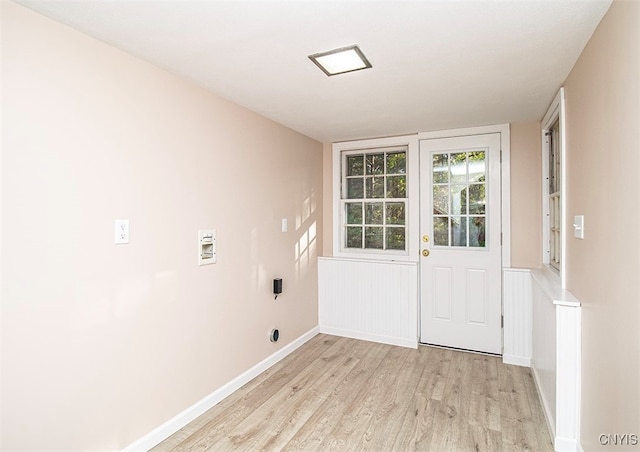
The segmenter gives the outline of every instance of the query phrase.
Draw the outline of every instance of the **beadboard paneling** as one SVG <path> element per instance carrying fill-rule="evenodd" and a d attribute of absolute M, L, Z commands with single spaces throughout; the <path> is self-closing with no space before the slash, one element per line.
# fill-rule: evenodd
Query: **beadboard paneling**
<path fill-rule="evenodd" d="M 393 262 L 335 258 L 318 258 L 319 312 L 319 330 L 324 333 L 409 347 L 417 348 L 418 342 L 417 314 L 418 300 L 417 264 L 412 262 Z"/>
<path fill-rule="evenodd" d="M 503 311 L 504 319 L 503 342 L 503 363 L 527 366 L 531 366 L 532 346 L 532 295 L 531 276 L 528 269 L 503 269 Z"/>

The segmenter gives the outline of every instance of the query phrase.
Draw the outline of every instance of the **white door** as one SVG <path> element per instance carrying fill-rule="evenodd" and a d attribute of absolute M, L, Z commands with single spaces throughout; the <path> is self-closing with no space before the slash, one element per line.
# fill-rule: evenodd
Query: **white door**
<path fill-rule="evenodd" d="M 498 354 L 502 353 L 501 298 L 501 256 L 500 133 L 420 141 L 421 262 L 420 342 Z"/>

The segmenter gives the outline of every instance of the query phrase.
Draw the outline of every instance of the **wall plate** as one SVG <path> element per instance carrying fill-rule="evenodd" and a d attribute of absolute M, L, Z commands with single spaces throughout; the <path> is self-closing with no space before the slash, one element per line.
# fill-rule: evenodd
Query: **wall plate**
<path fill-rule="evenodd" d="M 125 244 L 129 243 L 129 219 L 115 219 L 114 236 L 114 244 Z"/>

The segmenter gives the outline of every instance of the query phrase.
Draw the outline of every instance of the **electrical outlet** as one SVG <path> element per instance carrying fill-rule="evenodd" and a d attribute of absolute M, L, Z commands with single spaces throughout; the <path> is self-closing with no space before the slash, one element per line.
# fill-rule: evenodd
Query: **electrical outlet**
<path fill-rule="evenodd" d="M 129 220 L 123 219 L 115 219 L 115 229 L 114 244 L 125 244 L 129 243 Z"/>

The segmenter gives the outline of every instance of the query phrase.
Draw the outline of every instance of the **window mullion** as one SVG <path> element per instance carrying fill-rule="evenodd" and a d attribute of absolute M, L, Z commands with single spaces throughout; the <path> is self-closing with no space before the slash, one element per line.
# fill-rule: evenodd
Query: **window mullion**
<path fill-rule="evenodd" d="M 353 249 L 356 230 L 347 230 L 348 226 L 357 226 L 347 220 L 347 203 L 361 202 L 360 243 L 359 249 L 380 251 L 401 249 L 397 245 L 406 250 L 407 213 L 406 180 L 406 162 L 407 148 L 394 148 L 390 149 L 370 149 L 359 152 L 351 151 L 343 153 L 341 175 L 343 182 L 342 201 L 342 229 L 345 234 L 350 233 L 352 239 L 343 241 L 343 247 Z M 389 211 L 391 203 L 402 204 L 401 208 L 396 206 L 394 211 Z M 389 242 L 391 236 L 395 237 L 393 243 Z M 389 224 L 389 216 L 395 216 Z M 392 229 L 402 229 L 401 233 Z M 353 221 L 353 210 L 350 214 Z M 404 197 L 396 196 L 404 193 Z"/>

